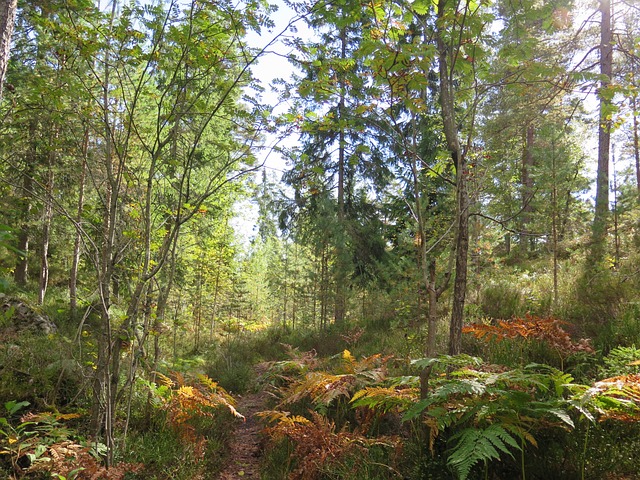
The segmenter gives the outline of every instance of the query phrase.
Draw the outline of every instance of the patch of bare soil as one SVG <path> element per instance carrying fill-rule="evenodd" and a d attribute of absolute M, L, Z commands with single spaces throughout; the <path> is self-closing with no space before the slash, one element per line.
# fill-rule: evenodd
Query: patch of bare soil
<path fill-rule="evenodd" d="M 259 434 L 261 426 L 256 413 L 265 409 L 265 403 L 264 392 L 245 395 L 237 399 L 237 410 L 246 418 L 242 423 L 238 421 L 231 444 L 229 458 L 226 466 L 219 476 L 219 480 L 232 480 L 249 478 L 254 479 L 260 479 L 260 456 L 261 452 Z"/>

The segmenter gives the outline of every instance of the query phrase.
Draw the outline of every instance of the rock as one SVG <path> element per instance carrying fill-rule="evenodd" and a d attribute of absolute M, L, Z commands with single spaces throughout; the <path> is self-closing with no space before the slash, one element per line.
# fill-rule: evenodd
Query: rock
<path fill-rule="evenodd" d="M 57 332 L 57 326 L 45 315 L 38 312 L 22 301 L 17 299 L 11 298 L 0 292 L 0 315 L 10 315 L 10 318 L 4 318 L 3 324 L 9 328 L 18 331 L 30 331 L 47 335 L 52 334 Z"/>

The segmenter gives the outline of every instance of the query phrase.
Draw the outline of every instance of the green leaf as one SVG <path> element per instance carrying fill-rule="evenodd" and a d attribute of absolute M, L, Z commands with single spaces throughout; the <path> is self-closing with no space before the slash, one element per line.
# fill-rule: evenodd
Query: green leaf
<path fill-rule="evenodd" d="M 576 428 L 573 421 L 566 411 L 561 409 L 549 409 L 548 412 L 553 415 L 555 416 L 572 428 Z"/>
<path fill-rule="evenodd" d="M 475 428 L 468 428 L 453 436 L 451 440 L 458 440 L 449 457 L 447 463 L 457 472 L 459 480 L 466 480 L 472 468 L 479 462 L 487 463 L 491 460 L 496 460 L 500 459 L 501 452 L 514 458 L 509 448 L 510 447 L 520 451 L 520 447 L 514 437 L 510 434 L 500 425 L 493 424 L 483 430 Z"/>
<path fill-rule="evenodd" d="M 4 404 L 6 411 L 10 414 L 8 415 L 12 415 L 14 414 L 22 408 L 30 405 L 30 402 L 26 401 L 17 402 L 13 400 L 9 401 Z"/>
<path fill-rule="evenodd" d="M 430 6 L 431 2 L 430 1 L 422 0 L 415 0 L 412 5 L 412 8 L 415 13 L 419 15 L 424 15 L 428 13 L 429 11 Z"/>
<path fill-rule="evenodd" d="M 410 421 L 420 416 L 424 410 L 428 407 L 433 403 L 433 399 L 422 399 L 409 408 L 404 414 L 402 418 L 403 421 Z"/>

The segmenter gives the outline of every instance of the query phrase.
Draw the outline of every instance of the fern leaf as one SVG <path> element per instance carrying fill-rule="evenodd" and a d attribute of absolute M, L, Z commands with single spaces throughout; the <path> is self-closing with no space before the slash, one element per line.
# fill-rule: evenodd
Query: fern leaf
<path fill-rule="evenodd" d="M 509 447 L 519 450 L 521 449 L 517 442 L 509 432 L 499 425 L 493 424 L 483 430 L 472 428 L 465 429 L 451 438 L 459 440 L 449 457 L 447 462 L 456 472 L 460 480 L 466 480 L 471 470 L 477 463 L 481 462 L 486 463 L 491 460 L 498 460 L 501 452 L 513 457 Z"/>
<path fill-rule="evenodd" d="M 201 384 L 207 387 L 210 391 L 215 392 L 216 392 L 218 388 L 218 383 L 211 379 L 211 378 L 204 374 L 199 374 L 198 373 L 197 378 Z"/>
<path fill-rule="evenodd" d="M 410 406 L 417 398 L 417 389 L 409 388 L 403 389 L 399 389 L 392 387 L 368 387 L 354 393 L 351 399 L 351 404 L 356 407 L 366 407 L 386 413 L 394 409 L 404 410 Z"/>
<path fill-rule="evenodd" d="M 519 425 L 510 424 L 506 423 L 508 424 L 504 424 L 504 428 L 514 433 L 518 437 L 522 439 L 526 442 L 537 448 L 538 446 L 537 442 L 533 436 L 526 430 Z M 522 447 L 518 446 L 518 450 Z"/>
<path fill-rule="evenodd" d="M 553 415 L 572 428 L 575 428 L 574 422 L 565 410 L 553 408 L 554 409 L 549 409 L 548 412 Z"/>
<path fill-rule="evenodd" d="M 256 415 L 267 420 L 270 423 L 274 423 L 278 422 L 282 419 L 290 416 L 290 412 L 286 411 L 274 410 L 268 410 L 262 411 L 257 413 Z"/>
<path fill-rule="evenodd" d="M 353 366 L 356 362 L 356 360 L 349 350 L 345 349 L 342 354 L 342 357 L 345 362 Z"/>
<path fill-rule="evenodd" d="M 433 398 L 426 398 L 428 399 L 423 399 L 417 402 L 408 409 L 403 416 L 403 421 L 409 421 L 413 420 L 421 415 L 425 409 L 429 407 L 433 402 Z"/>
<path fill-rule="evenodd" d="M 163 374 L 159 372 L 154 372 L 158 380 L 159 384 L 168 388 L 173 388 L 174 384 L 173 380 L 170 379 L 170 378 Z"/>

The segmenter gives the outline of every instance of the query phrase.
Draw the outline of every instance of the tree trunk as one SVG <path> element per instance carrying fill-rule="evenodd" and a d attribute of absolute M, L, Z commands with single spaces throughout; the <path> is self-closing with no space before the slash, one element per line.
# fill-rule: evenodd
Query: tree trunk
<path fill-rule="evenodd" d="M 114 402 L 117 392 L 112 389 L 112 366 L 114 345 L 110 311 L 111 303 L 111 286 L 113 277 L 116 223 L 118 209 L 119 167 L 114 166 L 113 127 L 110 115 L 110 54 L 108 47 L 102 60 L 104 69 L 103 73 L 101 102 L 102 114 L 104 167 L 106 177 L 103 210 L 102 238 L 100 242 L 98 284 L 99 294 L 100 326 L 97 344 L 97 356 L 93 391 L 92 422 L 97 438 L 103 438 L 107 449 L 106 460 L 107 467 L 111 466 L 115 448 L 113 433 L 115 418 Z M 117 10 L 117 1 L 113 0 L 112 4 L 110 24 L 111 29 Z"/>
<path fill-rule="evenodd" d="M 449 355 L 456 355 L 461 353 L 461 343 L 467 282 L 469 234 L 469 204 L 468 200 L 466 162 L 461 154 L 459 165 L 460 170 L 457 173 L 457 215 L 456 262 L 456 274 L 454 286 L 452 312 L 450 329 L 449 350 Z"/>
<path fill-rule="evenodd" d="M 49 278 L 49 250 L 51 234 L 51 226 L 53 215 L 53 196 L 55 175 L 54 172 L 54 153 L 49 153 L 49 160 L 47 180 L 44 204 L 44 209 L 42 223 L 42 232 L 41 255 L 38 300 L 38 304 L 42 305 L 47 291 Z"/>
<path fill-rule="evenodd" d="M 344 232 L 345 234 L 345 152 L 346 146 L 344 121 L 345 109 L 345 92 L 346 88 L 344 80 L 341 75 L 340 80 L 340 95 L 338 109 L 339 138 L 338 155 L 338 183 L 337 187 L 338 215 L 338 230 L 336 238 L 336 275 L 335 290 L 334 321 L 339 325 L 344 323 L 345 312 L 346 308 L 346 295 L 345 290 L 347 286 L 345 243 Z M 341 59 L 345 59 L 347 43 L 346 30 L 343 28 L 340 33 L 341 45 Z"/>
<path fill-rule="evenodd" d="M 17 0 L 0 0 L 0 100 L 2 99 L 3 89 L 7 66 L 10 55 L 10 48 L 17 8 Z"/>
<path fill-rule="evenodd" d="M 467 282 L 469 235 L 469 199 L 467 187 L 467 163 L 459 142 L 457 123 L 455 119 L 455 106 L 453 86 L 453 80 L 448 62 L 449 58 L 449 49 L 444 40 L 444 33 L 438 27 L 436 34 L 438 53 L 441 113 L 446 141 L 456 173 L 456 217 L 455 260 L 456 264 L 449 343 L 449 354 L 456 355 L 461 352 L 461 343 Z M 440 1 L 437 8 L 437 25 L 444 19 L 446 7 L 446 2 Z"/>
<path fill-rule="evenodd" d="M 78 274 L 80 259 L 80 250 L 82 238 L 79 227 L 82 220 L 82 215 L 84 207 L 84 200 L 86 176 L 89 138 L 89 129 L 85 128 L 82 146 L 82 163 L 78 189 L 78 202 L 76 216 L 75 220 L 78 227 L 76 230 L 72 259 L 72 265 L 70 270 L 69 279 L 70 311 L 73 319 L 77 319 L 77 290 Z"/>
<path fill-rule="evenodd" d="M 552 190 L 551 194 L 552 210 L 552 238 L 553 260 L 553 293 L 552 312 L 557 307 L 559 298 L 558 275 L 559 266 L 558 251 L 559 236 L 558 233 L 558 217 L 559 219 L 558 202 L 557 173 L 557 164 L 555 148 L 555 143 L 553 143 L 552 156 Z"/>
<path fill-rule="evenodd" d="M 14 280 L 18 286 L 25 287 L 28 280 L 28 260 L 30 244 L 29 225 L 32 207 L 32 202 L 33 176 L 36 159 L 35 145 L 32 145 L 27 160 L 27 164 L 22 175 L 22 180 L 21 197 L 19 202 L 20 208 L 20 220 L 21 224 L 17 239 L 17 247 L 23 254 L 18 258 L 14 272 Z"/>
<path fill-rule="evenodd" d="M 598 138 L 598 159 L 596 187 L 595 214 L 592 229 L 592 242 L 590 254 L 589 265 L 594 266 L 600 266 L 604 260 L 606 251 L 607 228 L 609 221 L 609 172 L 611 119 L 609 114 L 611 102 L 608 96 L 601 92 L 608 88 L 611 82 L 612 69 L 611 18 L 611 9 L 610 0 L 601 0 L 600 7 L 601 19 L 600 70 L 602 76 L 601 87 Z"/>
<path fill-rule="evenodd" d="M 428 297 L 429 301 L 428 308 L 428 331 L 426 355 L 428 357 L 433 357 L 436 355 L 437 323 L 437 304 L 440 294 L 443 290 L 439 291 L 436 287 L 436 261 L 432 260 L 428 266 Z"/>
<path fill-rule="evenodd" d="M 634 153 L 635 165 L 636 187 L 638 196 L 638 200 L 640 203 L 640 140 L 638 116 L 636 113 L 637 111 L 637 98 L 634 97 L 632 102 L 633 116 L 633 149 Z"/>
<path fill-rule="evenodd" d="M 534 163 L 533 151 L 534 133 L 534 126 L 530 122 L 526 127 L 524 135 L 524 143 L 522 159 L 521 181 L 522 185 L 522 205 L 520 241 L 520 248 L 522 255 L 526 257 L 533 247 L 532 239 L 529 228 L 530 226 L 532 209 L 531 202 L 533 195 L 533 179 L 531 175 L 531 171 Z"/>
<path fill-rule="evenodd" d="M 637 201 L 640 206 L 640 142 L 639 125 L 637 111 L 637 98 L 633 97 L 632 107 L 633 105 L 633 147 L 635 163 L 636 184 L 637 190 Z M 637 247 L 640 247 L 640 219 L 638 219 L 636 226 L 636 232 L 634 240 Z"/>
<path fill-rule="evenodd" d="M 18 258 L 14 272 L 14 280 L 18 286 L 25 287 L 29 277 L 29 261 L 31 212 L 33 207 L 32 201 L 33 197 L 34 176 L 38 159 L 38 151 L 36 142 L 37 128 L 36 120 L 32 120 L 29 124 L 29 133 L 30 143 L 29 148 L 26 154 L 24 171 L 22 173 L 22 183 L 21 194 L 19 202 L 19 211 L 20 230 L 17 237 L 17 248 L 24 254 Z"/>
<path fill-rule="evenodd" d="M 320 325 L 323 331 L 327 325 L 328 307 L 328 292 L 329 288 L 327 248 L 325 244 L 322 249 L 321 264 L 320 295 Z"/>

